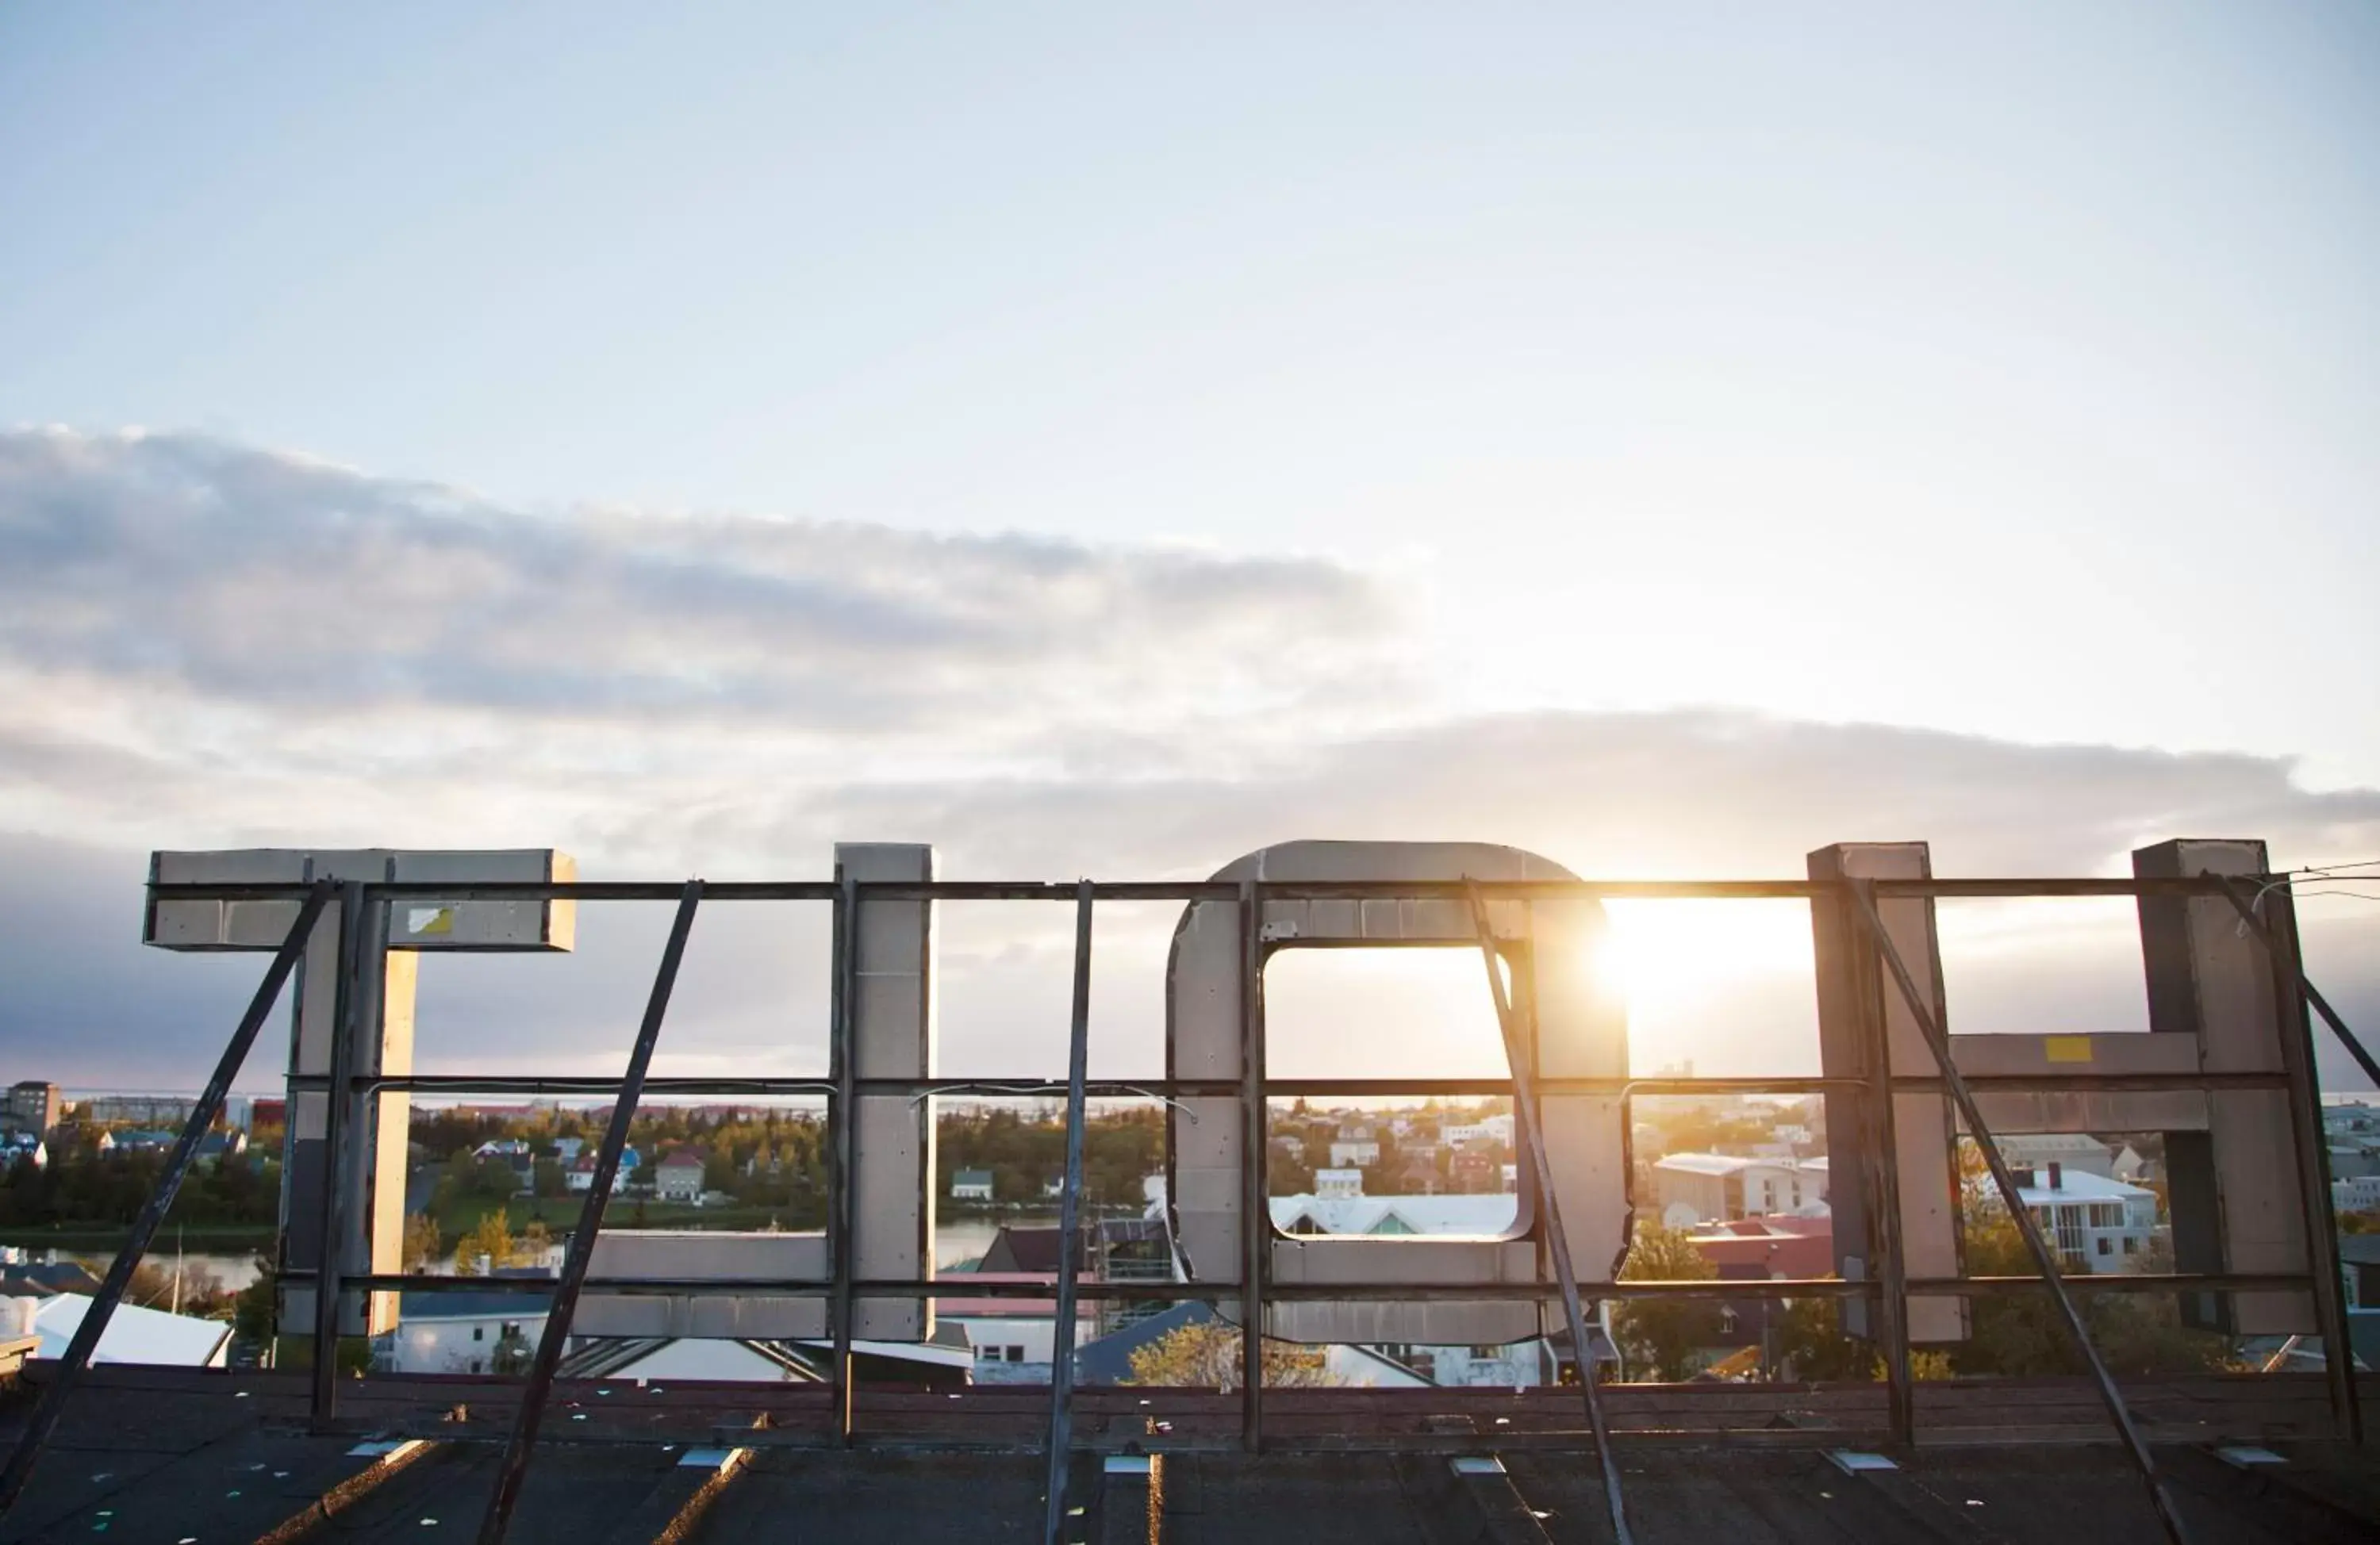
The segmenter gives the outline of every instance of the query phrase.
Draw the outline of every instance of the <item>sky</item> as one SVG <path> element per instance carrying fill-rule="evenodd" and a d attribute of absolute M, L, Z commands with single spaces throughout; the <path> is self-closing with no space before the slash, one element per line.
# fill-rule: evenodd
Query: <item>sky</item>
<path fill-rule="evenodd" d="M 1929 838 L 1938 873 L 2121 873 L 2129 848 L 2172 835 L 2264 836 L 2282 865 L 2380 859 L 2380 12 L 2341 4 L 1535 7 L 728 6 L 17 7 L 0 12 L 0 1064 L 80 1086 L 196 1084 L 259 962 L 144 954 L 134 938 L 148 851 L 230 845 L 562 846 L 595 875 L 818 875 L 837 838 L 932 840 L 953 877 L 1196 876 L 1264 843 L 1307 836 L 1509 840 L 1596 875 L 1792 875 L 1827 841 Z M 1805 917 L 1626 914 L 1639 1061 L 1811 1068 Z M 572 960 L 434 963 L 423 983 L 424 1056 L 485 1067 L 490 1040 L 600 1068 L 624 1046 L 661 920 L 594 917 Z M 1954 1022 L 2011 1029 L 2140 1021 L 2138 957 L 2120 909 L 1945 909 Z M 723 917 L 703 935 L 668 1056 L 677 1068 L 807 1065 L 823 1009 L 820 920 Z M 950 910 L 944 938 L 945 1059 L 988 1072 L 1062 1044 L 1065 926 Z M 1357 1019 L 1422 1061 L 1480 1001 L 1443 960 L 1387 986 L 1281 980 L 1277 1008 L 1330 1057 Z M 1118 917 L 1100 1056 L 1151 1068 L 1168 915 Z M 2380 1018 L 2380 906 L 2338 885 L 2306 907 L 2309 964 L 2370 1022 Z"/>

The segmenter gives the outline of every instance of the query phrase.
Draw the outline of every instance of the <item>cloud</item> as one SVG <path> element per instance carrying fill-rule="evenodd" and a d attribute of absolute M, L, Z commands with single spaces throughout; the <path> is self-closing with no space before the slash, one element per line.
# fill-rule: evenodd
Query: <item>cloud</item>
<path fill-rule="evenodd" d="M 460 493 L 200 438 L 0 433 L 0 1049 L 71 1082 L 195 1083 L 255 976 L 253 960 L 157 956 L 134 941 L 147 849 L 243 845 L 562 846 L 599 877 L 822 875 L 836 839 L 934 841 L 951 875 L 1036 878 L 1198 876 L 1248 849 L 1303 837 L 1510 841 L 1602 875 L 1797 875 L 1808 849 L 1837 840 L 1927 838 L 1941 874 L 2121 873 L 2129 849 L 2170 836 L 2263 836 L 2280 864 L 2380 856 L 2380 790 L 2309 791 L 2285 758 L 2020 743 L 1911 729 L 1791 721 L 1735 710 L 1463 715 L 1421 668 L 1427 639 L 1393 591 L 1342 565 L 737 517 L 505 511 Z M 666 909 L 589 911 L 577 958 L 436 963 L 423 980 L 423 1055 L 450 1066 L 608 1067 L 625 1040 Z M 699 931 L 668 1046 L 678 1068 L 814 1065 L 824 1006 L 821 920 L 719 907 Z M 945 1057 L 963 1072 L 1053 1064 L 1064 1011 L 1063 919 L 950 909 L 944 936 Z M 1099 967 L 1102 1061 L 1116 1072 L 1154 1063 L 1166 910 L 1120 913 Z M 2310 915 L 2309 956 L 2368 1022 L 2380 993 L 2369 965 L 2380 908 L 2339 901 Z M 1742 1050 L 1765 1009 L 1724 994 L 1692 1033 Z M 2034 997 L 1997 976 L 1993 1002 L 2036 1003 L 2078 977 L 2045 954 Z M 1806 1018 L 1806 984 L 1786 974 L 1760 990 Z"/>
<path fill-rule="evenodd" d="M 0 661 L 29 677 L 172 690 L 210 705 L 275 717 L 437 711 L 517 722 L 634 724 L 656 737 L 687 727 L 794 726 L 815 734 L 983 734 L 1010 723 L 1044 734 L 1075 721 L 1155 724 L 1220 703 L 1285 704 L 1385 646 L 1392 622 L 1390 599 L 1373 579 L 1328 561 L 1087 546 L 1019 535 L 939 537 L 858 525 L 589 509 L 548 516 L 504 509 L 450 488 L 384 478 L 200 436 L 0 432 Z"/>

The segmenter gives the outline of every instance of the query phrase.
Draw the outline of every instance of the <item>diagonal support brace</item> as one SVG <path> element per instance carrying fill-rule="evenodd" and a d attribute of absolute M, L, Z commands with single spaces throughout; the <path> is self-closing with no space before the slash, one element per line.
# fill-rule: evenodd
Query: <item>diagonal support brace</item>
<path fill-rule="evenodd" d="M 205 1136 L 221 1111 L 231 1082 L 241 1068 L 266 1017 L 304 952 L 310 936 L 334 891 L 333 882 L 325 878 L 310 887 L 290 931 L 273 959 L 187 1122 L 149 1200 L 72 1337 L 0 1479 L 0 1516 L 4 1516 L 21 1495 L 78 1381 L 84 1371 L 150 1243 L 170 1208 Z"/>
<path fill-rule="evenodd" d="M 2167 1537 L 2175 1545 L 2190 1545 L 2190 1538 L 2122 1396 L 2094 1345 L 2056 1260 L 2029 1210 L 1966 1081 L 1953 1059 L 1943 1027 L 1934 1016 L 1876 911 L 1873 881 L 1854 880 L 1851 884 L 1862 923 L 1877 947 L 1937 1063 L 1945 1086 L 1983 1155 L 2001 1198 L 2057 1305 L 2066 1331 L 2085 1361 L 2120 1437 L 2140 1473 Z"/>
<path fill-rule="evenodd" d="M 1543 1141 L 1533 1074 L 1533 1050 L 1509 996 L 1495 946 L 1487 904 L 1475 880 L 1465 879 L 1469 900 L 1512 1078 L 1516 1131 L 1528 1152 L 1539 1200 L 1545 1210 L 1547 1241 L 1555 1263 L 1587 1415 L 1604 1485 L 1607 1507 L 1617 1545 L 1633 1545 L 1608 1424 L 1595 1376 L 1594 1360 L 1578 1285 Z"/>

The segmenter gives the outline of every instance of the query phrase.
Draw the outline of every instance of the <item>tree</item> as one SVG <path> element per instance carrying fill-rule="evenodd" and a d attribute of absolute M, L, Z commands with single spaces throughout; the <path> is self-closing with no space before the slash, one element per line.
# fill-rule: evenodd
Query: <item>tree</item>
<path fill-rule="evenodd" d="M 1718 1338 L 1719 1321 L 1718 1305 L 1707 1299 L 1636 1299 L 1621 1305 L 1613 1315 L 1614 1335 L 1634 1378 L 1673 1382 L 1690 1377 L 1702 1366 L 1704 1350 Z M 1717 1267 L 1695 1248 L 1684 1231 L 1641 1220 L 1620 1277 L 1623 1281 L 1701 1281 L 1716 1279 Z"/>
<path fill-rule="evenodd" d="M 404 1270 L 416 1271 L 426 1267 L 442 1253 L 443 1241 L 441 1231 L 434 1218 L 425 1213 L 411 1213 L 407 1216 L 401 1249 Z"/>
<path fill-rule="evenodd" d="M 1884 1359 L 1872 1342 L 1841 1331 L 1839 1300 L 1805 1298 L 1788 1301 L 1775 1320 L 1776 1370 L 1779 1377 L 1800 1381 L 1880 1380 L 1885 1374 Z"/>
<path fill-rule="evenodd" d="M 498 1207 L 482 1215 L 475 1228 L 463 1237 L 455 1254 L 455 1275 L 475 1275 L 513 1264 L 517 1249 L 504 1210 Z"/>
<path fill-rule="evenodd" d="M 1181 1326 L 1132 1354 L 1130 1384 L 1213 1388 L 1228 1391 L 1238 1388 L 1244 1365 L 1241 1329 L 1217 1320 Z M 1301 1388 L 1333 1386 L 1344 1382 L 1327 1370 L 1325 1349 L 1266 1341 L 1259 1351 L 1265 1387 Z"/>
<path fill-rule="evenodd" d="M 2228 1342 L 2218 1334 L 2181 1325 L 2178 1302 L 2167 1295 L 2077 1294 L 2089 1338 L 2112 1374 L 2122 1375 L 2216 1370 L 2232 1364 Z M 2053 1300 L 2046 1290 L 1971 1300 L 1970 1336 L 1950 1352 L 1950 1361 L 1960 1374 L 2039 1375 L 2081 1373 L 2085 1366 Z M 1976 1148 L 1962 1140 L 1960 1152 L 1965 1270 L 1968 1275 L 2038 1277 L 2038 1269 Z M 2173 1271 L 2170 1247 L 2160 1239 L 2136 1259 L 2141 1273 L 2160 1273 Z"/>
<path fill-rule="evenodd" d="M 534 1358 L 536 1348 L 517 1327 L 507 1326 L 502 1333 L 491 1357 L 491 1372 L 504 1376 L 520 1376 L 527 1373 Z"/>
<path fill-rule="evenodd" d="M 234 1335 L 240 1341 L 255 1347 L 269 1343 L 276 1334 L 278 1308 L 276 1274 L 270 1261 L 261 1256 L 257 1259 L 258 1273 L 252 1282 L 237 1295 L 233 1315 Z"/>

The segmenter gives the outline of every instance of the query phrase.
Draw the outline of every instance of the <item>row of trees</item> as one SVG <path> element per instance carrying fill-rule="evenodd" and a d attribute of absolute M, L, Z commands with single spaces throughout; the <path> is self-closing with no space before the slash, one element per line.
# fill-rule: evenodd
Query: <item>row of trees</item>
<path fill-rule="evenodd" d="M 1970 1334 L 1948 1349 L 1914 1353 L 1911 1370 L 1915 1377 L 2078 1375 L 2086 1369 L 2047 1293 L 2040 1292 L 1970 1299 Z M 2183 1326 L 2177 1299 L 2168 1294 L 2085 1294 L 2079 1298 L 2093 1345 L 2112 1373 L 2125 1375 L 2216 1370 L 2232 1365 L 2233 1354 L 2225 1336 Z M 1694 1377 L 1726 1336 L 1721 1320 L 1730 1307 L 1715 1300 L 1679 1300 L 1631 1302 L 1613 1310 L 1613 1334 L 1633 1380 L 1674 1381 Z M 1803 1298 L 1769 1309 L 1763 1370 L 1770 1377 L 1803 1380 L 1882 1379 L 1883 1358 L 1872 1342 L 1842 1332 L 1837 1300 Z M 1965 1225 L 1966 1272 L 1976 1276 L 2030 1276 L 2038 1274 L 2015 1224 L 1996 1206 L 1970 1206 Z M 1682 1231 L 1640 1225 L 1621 1280 L 1714 1280 L 1717 1270 Z M 2171 1272 L 2170 1251 L 2161 1245 L 2142 1258 L 2142 1272 Z"/>
<path fill-rule="evenodd" d="M 146 1151 L 100 1153 L 91 1146 L 61 1145 L 44 1167 L 18 1158 L 0 1177 L 0 1226 L 129 1225 L 153 1192 L 164 1163 L 164 1153 Z M 251 1153 L 194 1165 L 179 1190 L 167 1222 L 215 1225 L 271 1225 L 278 1218 L 279 1162 Z"/>
<path fill-rule="evenodd" d="M 938 1189 L 945 1197 L 958 1169 L 990 1170 L 996 1201 L 1019 1203 L 1041 1200 L 1044 1185 L 1063 1174 L 1066 1139 L 1063 1124 L 1053 1117 L 1027 1115 L 1008 1107 L 942 1112 L 937 1125 Z M 1135 1208 L 1142 1202 L 1141 1180 L 1161 1166 L 1164 1133 L 1162 1113 L 1136 1107 L 1090 1115 L 1084 1128 L 1084 1189 L 1086 1200 L 1103 1205 Z"/>

